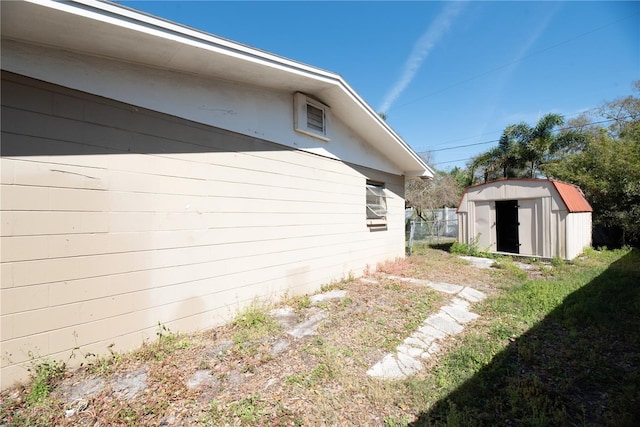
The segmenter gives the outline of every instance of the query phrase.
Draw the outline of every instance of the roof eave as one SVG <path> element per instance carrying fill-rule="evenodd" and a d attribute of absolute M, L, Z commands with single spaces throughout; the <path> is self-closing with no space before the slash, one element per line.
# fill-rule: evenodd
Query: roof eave
<path fill-rule="evenodd" d="M 2 37 L 43 45 L 159 68 L 287 91 L 302 91 L 316 96 L 332 108 L 333 113 L 349 119 L 348 125 L 408 176 L 433 177 L 433 171 L 410 147 L 344 80 L 340 75 L 285 58 L 137 11 L 117 4 L 92 0 L 76 0 L 65 2 L 38 0 L 24 0 L 17 2 L 2 2 Z"/>

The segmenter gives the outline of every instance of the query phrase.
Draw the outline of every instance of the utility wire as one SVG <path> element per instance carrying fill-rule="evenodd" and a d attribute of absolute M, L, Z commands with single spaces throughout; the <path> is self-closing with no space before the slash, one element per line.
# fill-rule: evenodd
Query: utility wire
<path fill-rule="evenodd" d="M 495 131 L 485 132 L 481 134 L 473 136 L 460 138 L 452 140 L 445 141 L 437 145 L 444 145 L 450 143 L 462 141 L 476 138 L 485 135 L 493 134 L 498 133 L 503 131 L 497 130 Z M 593 111 L 597 110 L 602 107 L 594 107 L 589 109 L 579 112 L 567 115 L 564 117 L 572 117 L 577 116 L 583 114 L 588 114 Z M 437 149 L 435 150 L 428 150 L 431 151 L 439 151 L 442 149 Z M 464 147 L 463 145 L 459 147 Z M 476 143 L 479 144 L 481 143 Z"/>
<path fill-rule="evenodd" d="M 418 154 L 423 154 L 438 151 L 448 150 L 457 148 L 461 148 L 471 146 L 491 143 L 493 142 L 497 142 L 500 140 L 492 140 L 473 144 L 469 144 L 453 147 L 446 148 L 435 150 L 419 152 Z M 623 117 L 598 121 L 589 123 L 584 126 L 594 125 L 622 120 L 633 117 L 629 115 Z M 436 162 L 431 165 L 432 166 L 470 160 L 474 158 L 472 157 L 468 158 L 439 162 Z M 570 126 L 555 130 L 554 132 L 559 132 L 564 130 L 568 130 L 575 129 L 582 126 Z"/>
<path fill-rule="evenodd" d="M 487 144 L 492 143 L 499 142 L 499 138 L 494 140 L 486 141 L 475 143 L 448 147 L 437 149 L 418 152 L 418 154 L 432 153 L 434 152 L 450 150 L 467 147 Z M 626 116 L 620 118 L 612 119 L 608 119 L 589 123 L 584 126 L 594 125 L 599 124 L 611 122 L 619 120 L 624 120 L 633 116 Z M 570 126 L 568 127 L 560 128 L 554 131 L 555 132 L 570 130 L 578 128 L 583 126 Z"/>

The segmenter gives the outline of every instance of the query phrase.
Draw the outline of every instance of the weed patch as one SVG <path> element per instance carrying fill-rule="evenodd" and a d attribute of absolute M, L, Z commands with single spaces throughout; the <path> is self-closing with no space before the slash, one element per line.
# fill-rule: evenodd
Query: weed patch
<path fill-rule="evenodd" d="M 326 285 L 323 290 L 344 289 L 347 297 L 312 306 L 308 295 L 285 300 L 301 321 L 322 312 L 326 316 L 317 329 L 318 336 L 295 338 L 285 333 L 266 308 L 256 303 L 239 313 L 230 324 L 196 334 L 178 334 L 159 324 L 156 340 L 131 353 L 89 357 L 83 368 L 69 373 L 60 363 L 48 362 L 35 369 L 30 383 L 3 391 L 0 397 L 0 425 L 13 426 L 175 425 L 226 426 L 384 425 L 389 426 L 598 425 L 639 426 L 640 361 L 640 253 L 635 250 L 604 251 L 588 250 L 572 263 L 558 262 L 542 276 L 524 277 L 509 259 L 497 258 L 504 268 L 479 270 L 448 252 L 419 244 L 411 257 L 382 265 L 365 281 L 349 278 Z M 439 354 L 425 361 L 427 369 L 403 381 L 380 381 L 366 375 L 366 371 L 399 345 L 420 324 L 451 298 L 418 284 L 390 279 L 387 274 L 464 285 L 484 291 L 489 296 L 472 307 L 481 317 L 466 325 L 464 331 L 443 341 Z M 65 392 L 81 384 L 107 384 L 104 388 L 71 405 Z M 127 387 L 116 387 L 116 379 L 131 379 L 134 373 L 144 373 L 144 381 L 137 393 L 127 393 Z"/>

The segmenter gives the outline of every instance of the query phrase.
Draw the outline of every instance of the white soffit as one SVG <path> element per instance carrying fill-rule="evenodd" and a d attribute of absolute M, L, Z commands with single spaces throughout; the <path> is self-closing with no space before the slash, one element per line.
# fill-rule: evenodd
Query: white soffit
<path fill-rule="evenodd" d="M 426 164 L 339 75 L 284 58 L 139 12 L 116 4 L 99 1 L 85 0 L 66 2 L 40 0 L 0 1 L 2 10 L 1 37 L 154 67 L 292 92 L 301 91 L 314 95 L 331 107 L 333 114 L 348 118 L 345 122 L 407 175 L 430 177 L 434 174 Z"/>

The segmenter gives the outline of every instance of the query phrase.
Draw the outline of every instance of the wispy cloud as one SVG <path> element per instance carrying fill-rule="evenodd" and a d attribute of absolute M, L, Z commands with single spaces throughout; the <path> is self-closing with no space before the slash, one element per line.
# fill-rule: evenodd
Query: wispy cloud
<path fill-rule="evenodd" d="M 530 53 L 531 49 L 539 39 L 545 32 L 560 7 L 559 4 L 551 8 L 530 34 L 528 38 L 522 45 L 502 72 L 498 81 L 492 92 L 492 96 L 487 99 L 487 107 L 483 109 L 485 112 L 485 118 L 479 132 L 483 134 L 486 130 L 487 123 L 496 122 L 492 120 L 498 112 L 498 107 L 499 103 L 504 103 L 503 95 L 516 70 L 524 60 L 535 53 Z M 513 112 L 506 115 L 501 114 L 501 118 L 505 123 L 510 124 L 523 121 L 529 123 L 535 123 L 540 117 L 540 112 L 536 113 L 523 113 Z M 521 84 L 526 86 L 528 82 L 521 82 Z"/>
<path fill-rule="evenodd" d="M 431 24 L 427 30 L 415 43 L 411 53 L 404 66 L 403 71 L 401 76 L 387 94 L 382 104 L 379 109 L 379 112 L 386 113 L 392 105 L 413 80 L 418 70 L 433 48 L 449 29 L 454 19 L 461 11 L 465 2 L 455 1 L 446 4 L 444 8 Z"/>

